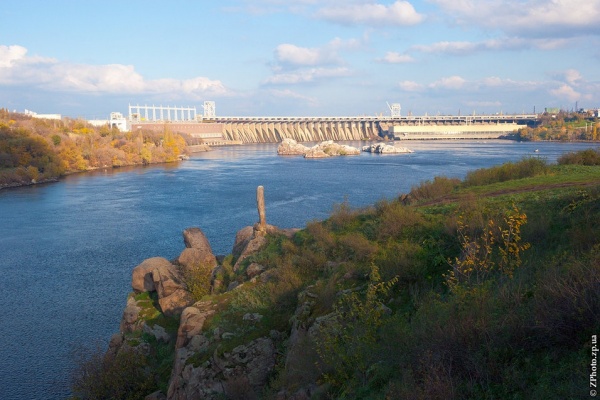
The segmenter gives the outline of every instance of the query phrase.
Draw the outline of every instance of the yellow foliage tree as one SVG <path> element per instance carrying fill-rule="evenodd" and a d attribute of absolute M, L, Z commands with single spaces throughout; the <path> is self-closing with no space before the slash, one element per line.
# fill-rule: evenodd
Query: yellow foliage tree
<path fill-rule="evenodd" d="M 521 256 L 522 252 L 530 247 L 530 243 L 522 243 L 521 226 L 527 222 L 527 216 L 523 213 L 513 204 L 513 208 L 505 213 L 500 224 L 490 219 L 479 236 L 475 238 L 471 238 L 461 216 L 458 223 L 458 235 L 461 248 L 461 255 L 452 262 L 452 269 L 445 277 L 446 284 L 452 292 L 458 293 L 480 285 L 487 281 L 498 271 L 502 275 L 512 279 L 515 269 L 522 264 Z"/>

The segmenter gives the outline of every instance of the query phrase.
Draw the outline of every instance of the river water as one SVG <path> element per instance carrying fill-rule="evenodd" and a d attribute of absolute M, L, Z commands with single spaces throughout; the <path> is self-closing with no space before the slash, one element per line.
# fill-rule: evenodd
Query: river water
<path fill-rule="evenodd" d="M 256 186 L 265 186 L 267 222 L 283 228 L 304 226 L 308 221 L 327 218 L 334 204 L 347 200 L 354 207 L 369 205 L 384 198 L 393 198 L 421 182 L 439 175 L 463 178 L 468 171 L 530 156 L 540 156 L 553 163 L 560 154 L 595 146 L 582 143 L 519 143 L 507 141 L 428 141 L 405 143 L 415 153 L 396 155 L 377 155 L 365 153 L 358 156 L 311 160 L 295 157 L 278 157 L 275 144 L 251 145 L 217 148 L 210 152 L 198 154 L 179 164 L 119 169 L 73 175 L 56 183 L 0 191 L 0 305 L 2 309 L 0 325 L 0 399 L 63 399 L 69 397 L 69 378 L 73 363 L 73 349 L 98 343 L 103 346 L 117 329 L 130 287 L 131 270 L 147 257 L 160 256 L 172 259 L 184 248 L 181 232 L 187 227 L 198 226 L 205 232 L 216 254 L 229 254 L 238 230 L 257 221 Z M 348 144 L 360 147 L 359 141 Z"/>

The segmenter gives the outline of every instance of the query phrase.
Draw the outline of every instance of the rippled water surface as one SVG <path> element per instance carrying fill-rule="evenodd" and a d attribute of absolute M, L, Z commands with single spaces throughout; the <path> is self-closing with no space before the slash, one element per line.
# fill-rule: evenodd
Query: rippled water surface
<path fill-rule="evenodd" d="M 438 175 L 461 178 L 470 170 L 520 159 L 524 156 L 540 156 L 553 163 L 561 153 L 591 147 L 587 144 L 442 141 L 405 143 L 416 152 L 402 155 L 373 155 L 364 153 L 359 156 L 312 160 L 295 157 L 277 157 L 274 144 L 216 148 L 213 152 L 199 154 L 180 164 L 104 171 L 71 176 L 58 183 L 0 191 L 0 304 L 3 308 L 0 330 L 0 399 L 63 399 L 69 396 L 69 374 L 73 364 L 72 349 L 95 343 L 105 345 L 118 326 L 130 287 L 131 270 L 144 259 L 153 256 L 176 257 L 183 248 L 182 229 L 198 225 L 207 235 L 216 254 L 230 253 L 236 231 L 257 221 L 256 186 L 264 185 L 268 222 L 281 227 L 303 227 L 309 220 L 326 218 L 334 204 L 347 200 L 352 206 L 362 206 L 409 191 L 412 186 Z"/>

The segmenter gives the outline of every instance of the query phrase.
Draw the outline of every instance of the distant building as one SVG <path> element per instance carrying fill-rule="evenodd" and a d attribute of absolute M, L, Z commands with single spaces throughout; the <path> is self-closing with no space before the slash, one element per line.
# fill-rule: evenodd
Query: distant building
<path fill-rule="evenodd" d="M 61 114 L 39 114 L 30 110 L 25 109 L 24 114 L 30 116 L 34 118 L 43 119 L 57 120 L 61 120 L 62 118 Z"/>
<path fill-rule="evenodd" d="M 106 119 L 102 120 L 103 119 L 88 120 L 87 122 L 92 125 L 98 127 L 104 126 L 108 126 L 111 128 L 116 127 L 119 131 L 124 132 L 129 130 L 127 120 L 120 112 L 112 112 L 110 115 L 110 119 Z"/>
<path fill-rule="evenodd" d="M 129 131 L 128 122 L 126 118 L 119 112 L 112 112 L 110 115 L 110 119 L 109 124 L 111 128 L 116 126 L 118 130 L 122 132 Z"/>

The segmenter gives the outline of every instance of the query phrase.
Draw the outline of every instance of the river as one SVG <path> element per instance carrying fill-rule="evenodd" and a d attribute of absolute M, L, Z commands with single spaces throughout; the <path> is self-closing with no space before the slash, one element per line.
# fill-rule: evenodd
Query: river
<path fill-rule="evenodd" d="M 117 329 L 130 287 L 131 270 L 145 258 L 160 256 L 172 259 L 184 248 L 181 232 L 187 227 L 198 226 L 205 232 L 216 254 L 229 254 L 238 230 L 257 221 L 256 186 L 265 186 L 267 222 L 283 228 L 304 226 L 308 221 L 326 218 L 334 204 L 347 200 L 354 207 L 366 206 L 384 198 L 393 198 L 421 182 L 439 175 L 463 178 L 468 171 L 530 156 L 540 156 L 553 163 L 561 153 L 597 146 L 583 143 L 522 143 L 492 140 L 484 142 L 458 141 L 407 142 L 406 146 L 414 150 L 413 154 L 379 155 L 364 153 L 359 156 L 312 160 L 295 157 L 278 157 L 274 143 L 216 148 L 212 152 L 198 154 L 178 164 L 108 170 L 72 175 L 56 183 L 0 191 L 0 304 L 3 308 L 0 326 L 0 399 L 63 399 L 69 396 L 69 378 L 73 363 L 73 349 L 98 344 L 103 347 Z M 348 144 L 360 147 L 359 141 Z"/>

